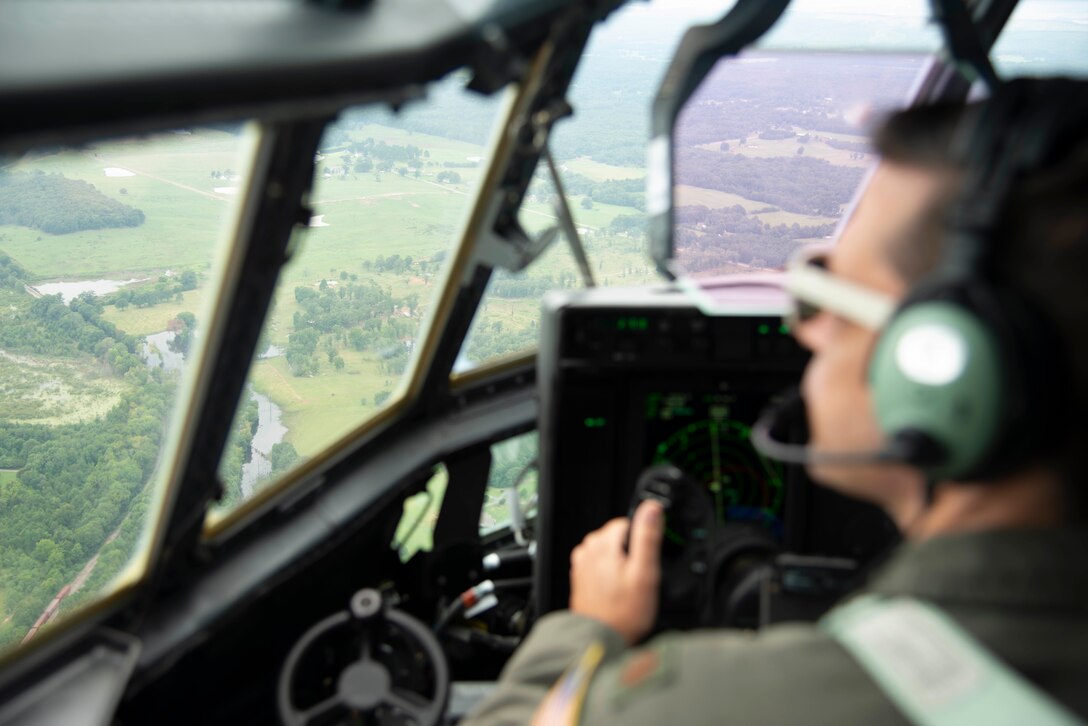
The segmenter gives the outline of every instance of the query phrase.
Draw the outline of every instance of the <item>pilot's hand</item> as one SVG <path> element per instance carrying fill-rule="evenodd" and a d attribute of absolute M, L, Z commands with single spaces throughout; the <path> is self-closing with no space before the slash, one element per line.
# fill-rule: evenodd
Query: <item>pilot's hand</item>
<path fill-rule="evenodd" d="M 629 520 L 625 518 L 614 519 L 590 534 L 571 553 L 571 588 L 570 611 L 596 619 L 614 629 L 630 644 L 635 644 L 648 634 L 654 623 L 658 606 L 658 589 L 661 575 L 660 552 L 664 527 L 663 508 L 656 502 L 644 501 L 637 509 L 630 527 L 629 552 L 624 552 L 624 542 L 627 537 Z"/>

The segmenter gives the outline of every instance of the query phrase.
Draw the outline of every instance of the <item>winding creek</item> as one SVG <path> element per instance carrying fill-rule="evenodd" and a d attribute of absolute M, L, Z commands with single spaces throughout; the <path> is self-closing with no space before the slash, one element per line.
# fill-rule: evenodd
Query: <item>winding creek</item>
<path fill-rule="evenodd" d="M 252 496 L 254 486 L 262 478 L 271 473 L 270 455 L 273 445 L 282 441 L 288 430 L 281 422 L 282 410 L 266 396 L 248 388 L 249 396 L 258 403 L 258 425 L 252 441 L 249 461 L 243 465 L 241 487 L 243 498 Z"/>
<path fill-rule="evenodd" d="M 282 410 L 268 397 L 255 391 L 250 385 L 247 389 L 250 400 L 256 401 L 258 406 L 258 424 L 251 443 L 249 460 L 243 465 L 241 489 L 244 498 L 251 496 L 256 484 L 271 473 L 272 467 L 270 459 L 272 447 L 284 439 L 288 429 L 282 424 Z M 163 331 L 145 336 L 145 340 L 141 345 L 140 354 L 147 366 L 172 371 L 182 371 L 186 362 L 183 355 L 170 349 L 169 344 L 175 336 L 175 332 Z M 81 280 L 77 281 L 59 281 L 41 284 L 31 289 L 37 295 L 61 294 L 66 304 L 83 292 L 90 292 L 101 295 L 115 291 L 126 285 L 141 280 Z M 284 354 L 282 349 L 270 345 L 258 358 L 269 358 Z"/>
<path fill-rule="evenodd" d="M 282 424 L 282 410 L 269 398 L 247 386 L 249 398 L 257 402 L 258 410 L 258 424 L 251 443 L 249 460 L 243 465 L 242 472 L 241 491 L 244 499 L 250 497 L 256 484 L 271 473 L 270 455 L 273 446 L 283 441 L 288 429 Z M 147 335 L 141 349 L 141 354 L 148 367 L 160 367 L 172 371 L 181 371 L 185 364 L 184 356 L 170 349 L 169 344 L 176 334 L 170 331 Z"/>

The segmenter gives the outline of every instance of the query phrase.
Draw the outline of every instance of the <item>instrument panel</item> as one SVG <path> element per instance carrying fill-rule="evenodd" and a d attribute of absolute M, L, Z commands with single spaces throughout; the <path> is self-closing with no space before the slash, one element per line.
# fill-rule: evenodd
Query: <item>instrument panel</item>
<path fill-rule="evenodd" d="M 759 302 L 746 305 L 740 293 L 735 314 L 704 316 L 679 290 L 663 287 L 577 291 L 551 294 L 545 298 L 538 366 L 540 398 L 540 510 L 535 588 L 539 614 L 566 607 L 569 596 L 569 553 L 585 535 L 614 517 L 628 514 L 639 478 L 650 466 L 675 465 L 700 490 L 696 499 L 709 509 L 704 519 L 713 530 L 705 547 L 743 537 L 760 542 L 766 553 L 843 558 L 863 561 L 882 549 L 887 538 L 886 525 L 869 508 L 812 485 L 802 469 L 765 458 L 749 442 L 751 427 L 764 408 L 798 384 L 808 356 L 780 321 L 786 302 L 772 299 L 761 289 Z M 807 434 L 799 421 L 792 438 L 802 442 Z M 716 583 L 734 579 L 712 571 L 708 576 Z M 664 546 L 671 552 L 684 545 L 679 539 Z M 671 621 L 672 628 L 707 624 Z M 720 599 L 721 593 L 707 592 L 708 602 Z M 713 551 L 694 558 L 714 560 Z"/>

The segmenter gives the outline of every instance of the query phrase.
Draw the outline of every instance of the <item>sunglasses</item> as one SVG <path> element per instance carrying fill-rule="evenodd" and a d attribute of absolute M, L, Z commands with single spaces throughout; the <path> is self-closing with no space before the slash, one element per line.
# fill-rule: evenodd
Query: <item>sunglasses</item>
<path fill-rule="evenodd" d="M 790 295 L 793 304 L 791 312 L 787 317 L 787 322 L 792 328 L 811 319 L 821 312 L 825 311 L 871 330 L 881 330 L 894 313 L 898 303 L 893 297 L 838 277 L 829 271 L 827 266 L 828 248 L 822 245 L 814 245 L 802 249 L 790 260 L 782 288 Z"/>

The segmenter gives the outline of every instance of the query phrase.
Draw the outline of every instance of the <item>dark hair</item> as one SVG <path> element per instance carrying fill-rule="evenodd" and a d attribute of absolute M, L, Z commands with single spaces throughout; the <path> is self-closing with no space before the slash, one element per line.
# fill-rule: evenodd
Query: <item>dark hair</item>
<path fill-rule="evenodd" d="M 1052 449 L 1080 519 L 1088 521 L 1088 489 L 1080 480 L 1088 469 L 1088 353 L 1088 129 L 1084 129 L 1056 162 L 1020 177 L 1010 191 L 994 228 L 993 280 L 1043 316 L 1058 339 L 1052 350 L 1040 351 L 1041 355 L 1060 356 L 1065 375 L 1051 385 L 1062 386 L 1063 409 L 1049 435 L 1056 444 Z M 948 239 L 947 226 L 953 204 L 962 199 L 963 167 L 952 150 L 956 135 L 988 111 L 985 103 L 966 105 L 937 105 L 912 108 L 889 117 L 874 139 L 875 150 L 886 160 L 908 166 L 928 168 L 948 176 L 950 187 L 901 239 L 894 240 L 887 252 L 889 261 L 911 285 L 926 276 L 939 262 Z M 1080 95 L 1088 97 L 1088 83 L 1077 84 Z"/>

